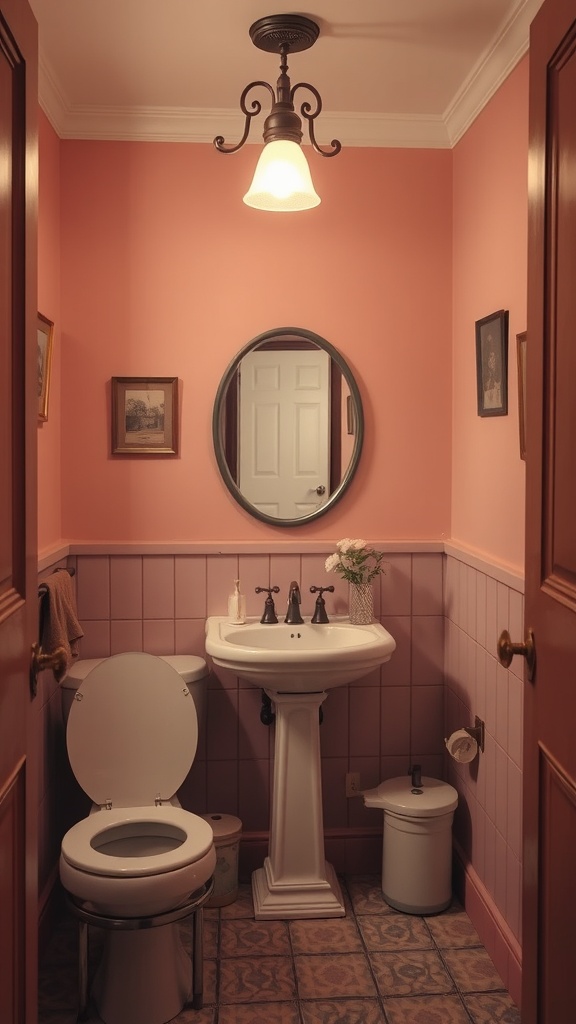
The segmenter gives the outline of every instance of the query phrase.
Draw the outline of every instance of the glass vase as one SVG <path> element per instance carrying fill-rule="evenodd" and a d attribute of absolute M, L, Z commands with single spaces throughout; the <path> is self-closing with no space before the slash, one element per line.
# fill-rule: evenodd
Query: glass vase
<path fill-rule="evenodd" d="M 373 591 L 371 583 L 365 583 L 359 584 L 349 583 L 349 618 L 351 623 L 360 625 L 365 624 L 370 624 L 373 620 Z"/>

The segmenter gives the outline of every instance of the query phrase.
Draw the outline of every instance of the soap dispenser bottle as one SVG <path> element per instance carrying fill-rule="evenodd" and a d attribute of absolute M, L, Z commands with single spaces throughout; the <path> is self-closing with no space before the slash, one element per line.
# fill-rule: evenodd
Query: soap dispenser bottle
<path fill-rule="evenodd" d="M 245 623 L 246 613 L 246 602 L 245 595 L 241 594 L 239 588 L 241 580 L 237 579 L 234 581 L 235 587 L 234 592 L 228 597 L 228 618 L 230 623 L 237 625 Z"/>

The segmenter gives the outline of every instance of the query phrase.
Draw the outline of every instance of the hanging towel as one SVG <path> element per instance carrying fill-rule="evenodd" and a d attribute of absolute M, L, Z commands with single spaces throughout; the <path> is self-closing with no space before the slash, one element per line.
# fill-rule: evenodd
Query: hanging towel
<path fill-rule="evenodd" d="M 79 656 L 78 641 L 84 634 L 78 621 L 71 575 L 65 570 L 57 570 L 41 582 L 47 589 L 42 627 L 41 646 L 43 654 L 51 654 L 60 647 L 64 650 L 66 658 L 66 667 L 58 672 L 54 669 L 54 675 L 59 683 L 70 667 L 71 660 Z"/>

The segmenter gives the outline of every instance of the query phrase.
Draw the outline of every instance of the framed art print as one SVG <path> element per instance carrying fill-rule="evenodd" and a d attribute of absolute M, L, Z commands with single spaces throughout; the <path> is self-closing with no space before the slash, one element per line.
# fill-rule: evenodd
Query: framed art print
<path fill-rule="evenodd" d="M 508 310 L 500 310 L 475 322 L 476 338 L 477 399 L 477 414 L 483 417 L 508 415 Z"/>
<path fill-rule="evenodd" d="M 38 404 L 38 418 L 43 421 L 48 420 L 48 407 L 52 356 L 54 323 L 38 312 L 37 323 L 37 382 Z"/>
<path fill-rule="evenodd" d="M 112 454 L 178 454 L 178 377 L 147 378 L 143 377 L 113 377 L 111 381 L 112 397 Z"/>
<path fill-rule="evenodd" d="M 518 389 L 519 427 L 520 458 L 525 461 L 526 459 L 526 348 L 527 332 L 525 331 L 516 335 L 517 349 Z"/>

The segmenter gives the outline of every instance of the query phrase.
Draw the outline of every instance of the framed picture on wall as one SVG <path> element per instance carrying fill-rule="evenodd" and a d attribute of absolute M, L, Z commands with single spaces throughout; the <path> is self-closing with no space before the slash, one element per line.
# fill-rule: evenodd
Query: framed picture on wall
<path fill-rule="evenodd" d="M 526 460 L 526 344 L 527 332 L 525 331 L 516 335 L 517 347 L 518 392 L 520 457 L 522 460 Z"/>
<path fill-rule="evenodd" d="M 482 417 L 507 415 L 508 409 L 508 310 L 499 310 L 475 322 L 476 340 L 477 389 L 477 414 Z"/>
<path fill-rule="evenodd" d="M 111 453 L 124 455 L 153 454 L 174 455 L 178 453 L 178 377 L 112 377 L 111 382 L 112 431 Z"/>
<path fill-rule="evenodd" d="M 48 408 L 54 327 L 53 322 L 38 312 L 37 323 L 37 382 L 38 404 L 38 419 L 45 422 L 48 418 Z"/>

